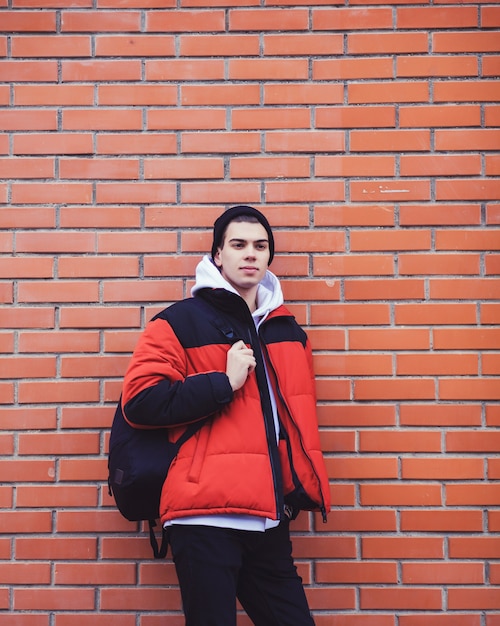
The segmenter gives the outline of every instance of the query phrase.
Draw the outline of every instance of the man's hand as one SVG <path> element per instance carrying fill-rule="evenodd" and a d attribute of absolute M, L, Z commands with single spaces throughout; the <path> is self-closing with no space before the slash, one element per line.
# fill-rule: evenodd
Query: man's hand
<path fill-rule="evenodd" d="M 231 346 L 227 354 L 226 372 L 233 391 L 237 390 L 243 386 L 248 376 L 256 368 L 256 361 L 252 349 L 247 347 L 244 342 L 241 340 Z"/>

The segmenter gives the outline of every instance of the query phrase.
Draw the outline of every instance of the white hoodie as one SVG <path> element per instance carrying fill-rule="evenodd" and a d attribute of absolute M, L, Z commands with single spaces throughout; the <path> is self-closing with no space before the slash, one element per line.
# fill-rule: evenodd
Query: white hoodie
<path fill-rule="evenodd" d="M 252 531 L 263 531 L 278 525 L 278 521 L 250 515 L 231 515 L 218 515 L 194 516 L 178 518 L 165 525 L 181 524 L 201 525 Z M 279 280 L 271 271 L 267 270 L 265 276 L 258 286 L 257 297 L 257 309 L 251 314 L 257 329 L 269 314 L 283 303 L 283 295 Z M 197 291 L 206 288 L 221 288 L 239 295 L 236 289 L 225 280 L 209 255 L 205 255 L 197 267 L 195 277 L 196 282 L 191 291 L 191 295 L 195 295 Z M 279 425 L 275 399 L 268 377 L 268 383 L 274 417 L 276 436 L 279 437 Z"/>

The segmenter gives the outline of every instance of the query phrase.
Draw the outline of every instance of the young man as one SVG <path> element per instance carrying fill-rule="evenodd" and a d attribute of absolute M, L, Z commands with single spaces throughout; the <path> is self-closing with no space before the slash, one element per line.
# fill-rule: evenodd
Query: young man
<path fill-rule="evenodd" d="M 307 337 L 284 305 L 280 282 L 268 269 L 274 255 L 274 237 L 266 216 L 251 206 L 235 206 L 223 213 L 215 222 L 212 250 L 198 265 L 191 298 L 176 303 L 156 316 L 148 325 L 137 346 L 124 380 L 122 399 L 124 416 L 134 427 L 157 426 L 169 428 L 174 441 L 189 423 L 204 419 L 203 427 L 183 445 L 170 469 L 163 490 L 160 507 L 162 523 L 168 527 L 170 543 L 178 576 L 187 626 L 236 626 L 237 598 L 256 626 L 312 626 L 313 622 L 302 585 L 292 560 L 289 523 L 301 509 L 322 511 L 324 520 L 330 507 L 329 486 L 319 442 L 311 352 Z"/>

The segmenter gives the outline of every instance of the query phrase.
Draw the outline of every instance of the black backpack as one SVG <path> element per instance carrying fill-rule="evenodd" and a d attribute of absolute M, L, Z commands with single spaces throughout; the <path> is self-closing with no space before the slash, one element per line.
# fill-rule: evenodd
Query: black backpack
<path fill-rule="evenodd" d="M 168 547 L 166 532 L 162 528 L 162 541 L 159 547 L 154 530 L 159 514 L 159 508 L 161 492 L 169 467 L 183 443 L 202 427 L 204 420 L 191 424 L 175 443 L 168 441 L 168 428 L 133 428 L 124 418 L 119 400 L 115 413 L 110 433 L 108 460 L 108 481 L 109 493 L 114 497 L 118 510 L 129 521 L 148 521 L 151 546 L 153 550 L 154 558 L 165 558 Z"/>

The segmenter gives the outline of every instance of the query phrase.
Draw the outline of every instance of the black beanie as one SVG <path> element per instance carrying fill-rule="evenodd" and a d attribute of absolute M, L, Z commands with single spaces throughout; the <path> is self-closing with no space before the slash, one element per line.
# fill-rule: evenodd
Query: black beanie
<path fill-rule="evenodd" d="M 224 233 L 229 223 L 239 216 L 254 216 L 265 229 L 268 235 L 270 256 L 268 265 L 270 265 L 274 256 L 274 237 L 269 223 L 266 217 L 259 211 L 251 206 L 243 205 L 239 205 L 230 208 L 219 216 L 214 223 L 213 234 L 213 240 L 211 254 L 213 259 L 217 253 L 217 249 L 221 246 Z"/>

